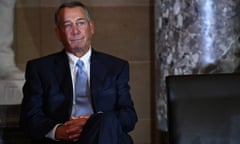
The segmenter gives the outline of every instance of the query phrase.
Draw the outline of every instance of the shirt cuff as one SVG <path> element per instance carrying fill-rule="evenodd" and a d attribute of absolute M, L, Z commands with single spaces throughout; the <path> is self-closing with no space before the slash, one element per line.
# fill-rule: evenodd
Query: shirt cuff
<path fill-rule="evenodd" d="M 60 141 L 55 138 L 55 136 L 56 128 L 61 125 L 63 124 L 56 124 L 58 125 L 54 125 L 56 126 L 52 129 L 45 135 L 46 137 L 56 141 Z"/>

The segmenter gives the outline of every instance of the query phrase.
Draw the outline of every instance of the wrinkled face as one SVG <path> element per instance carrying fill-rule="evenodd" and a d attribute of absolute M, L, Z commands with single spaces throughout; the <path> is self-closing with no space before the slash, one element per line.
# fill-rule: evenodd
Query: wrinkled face
<path fill-rule="evenodd" d="M 62 8 L 59 14 L 59 22 L 58 27 L 56 27 L 55 31 L 58 38 L 62 43 L 67 51 L 77 56 L 81 56 L 85 54 L 88 50 L 90 48 L 91 42 L 92 37 L 94 33 L 94 26 L 93 22 L 88 20 L 87 17 L 85 10 L 81 7 L 75 7 L 71 8 Z"/>

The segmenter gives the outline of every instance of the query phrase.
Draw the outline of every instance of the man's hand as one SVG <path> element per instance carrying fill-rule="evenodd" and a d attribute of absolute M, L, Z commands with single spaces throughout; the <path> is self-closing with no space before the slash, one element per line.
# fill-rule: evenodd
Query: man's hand
<path fill-rule="evenodd" d="M 77 117 L 73 117 L 68 121 L 66 122 L 62 125 L 58 126 L 56 130 L 55 137 L 58 140 L 73 141 L 77 141 L 79 139 L 84 126 L 89 118 L 91 117 L 89 116 L 81 116 Z"/>

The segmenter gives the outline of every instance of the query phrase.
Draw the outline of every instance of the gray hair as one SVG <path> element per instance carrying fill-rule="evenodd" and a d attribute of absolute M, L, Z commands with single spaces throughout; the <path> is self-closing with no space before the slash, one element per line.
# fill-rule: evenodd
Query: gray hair
<path fill-rule="evenodd" d="M 87 16 L 88 21 L 91 21 L 91 16 L 90 11 L 88 7 L 82 3 L 78 1 L 71 1 L 69 2 L 65 2 L 60 5 L 56 11 L 54 17 L 55 24 L 58 25 L 59 23 L 59 16 L 60 10 L 67 7 L 68 8 L 78 7 L 82 7 L 85 11 Z"/>

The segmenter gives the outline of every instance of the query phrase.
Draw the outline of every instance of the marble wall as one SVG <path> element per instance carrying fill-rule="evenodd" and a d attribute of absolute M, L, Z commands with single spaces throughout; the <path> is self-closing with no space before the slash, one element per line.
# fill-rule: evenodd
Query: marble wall
<path fill-rule="evenodd" d="M 168 75 L 193 74 L 212 73 L 230 73 L 239 71 L 240 57 L 240 0 L 155 0 L 155 64 L 155 68 L 157 81 L 156 86 L 158 129 L 167 130 L 167 111 L 165 85 L 165 77 Z"/>

